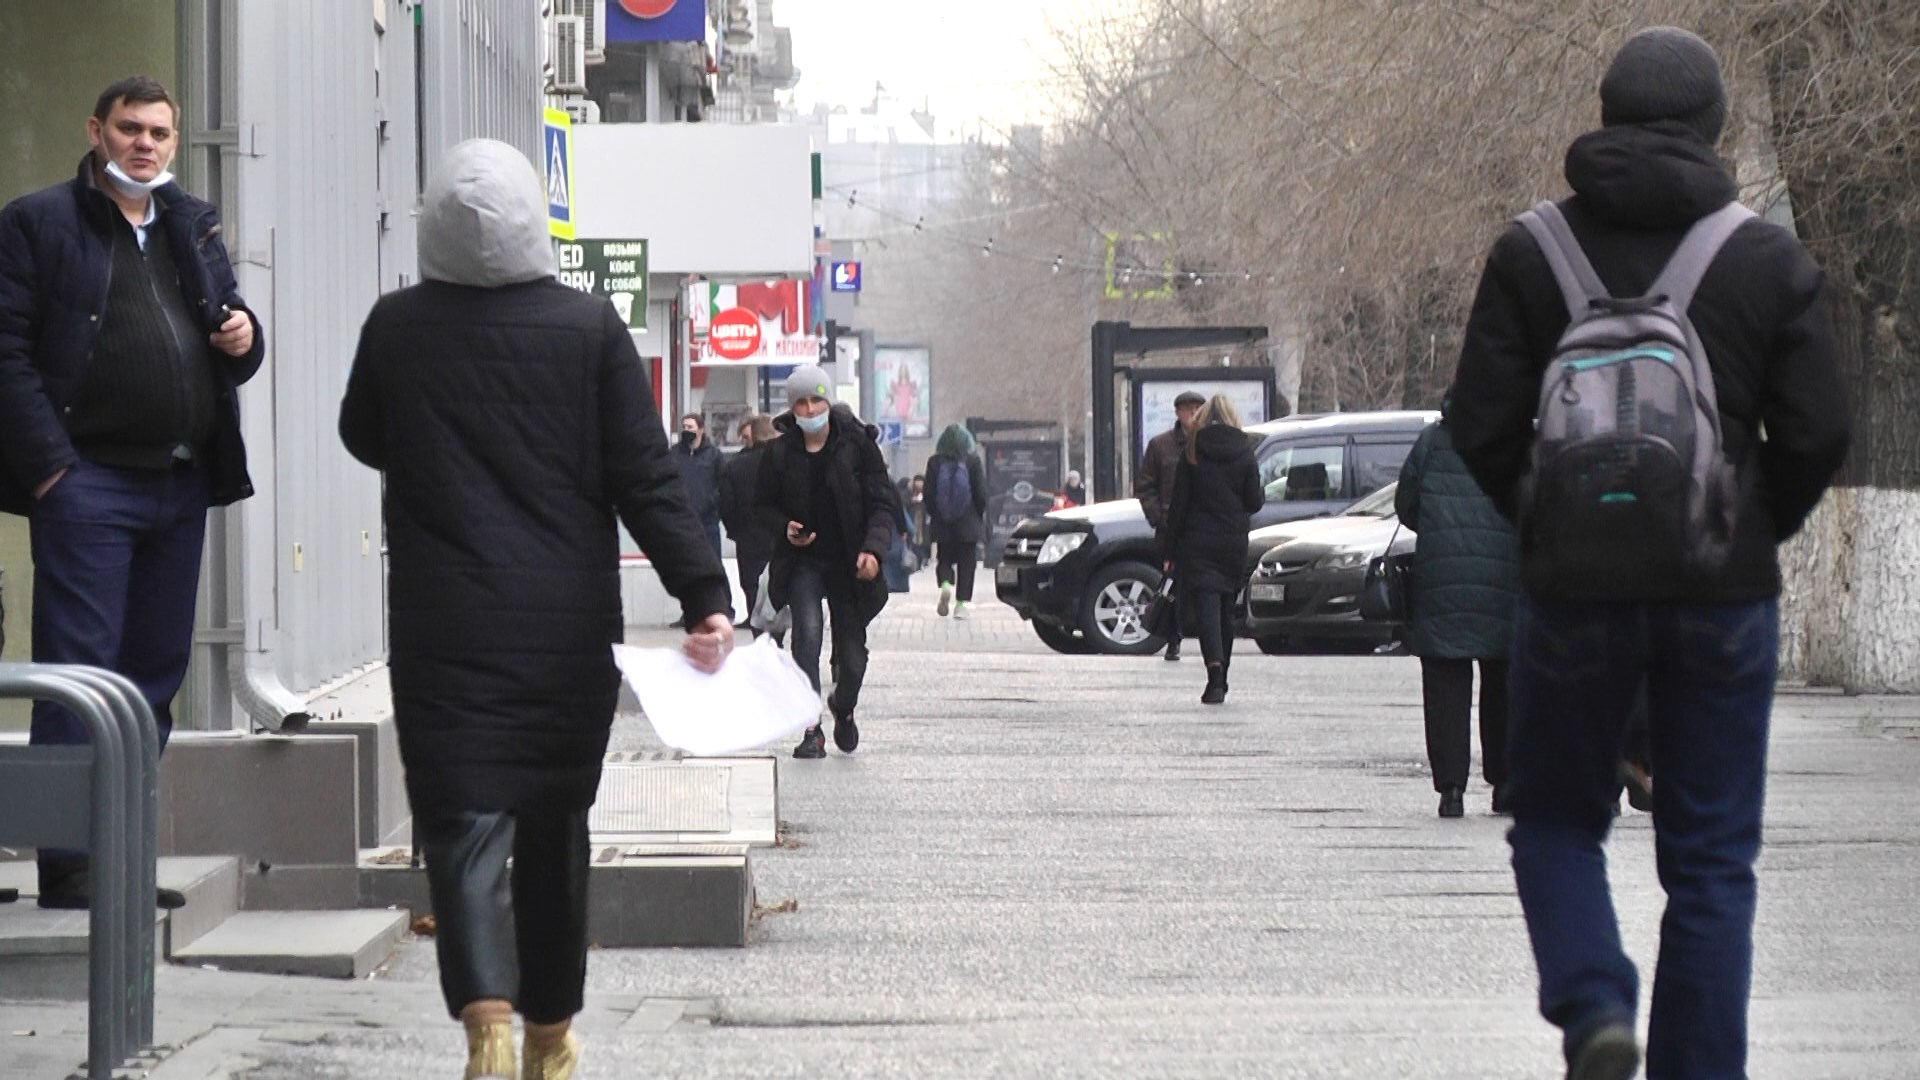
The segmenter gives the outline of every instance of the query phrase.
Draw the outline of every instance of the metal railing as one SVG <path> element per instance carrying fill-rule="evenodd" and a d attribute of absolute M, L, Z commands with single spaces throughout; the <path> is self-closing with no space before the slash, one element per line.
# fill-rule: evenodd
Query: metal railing
<path fill-rule="evenodd" d="M 105 1078 L 154 1041 L 155 923 L 159 738 L 153 712 L 133 684 L 119 674 L 83 666 L 0 663 L 0 699 L 46 700 L 64 706 L 80 719 L 90 735 L 91 746 L 0 746 L 0 843 L 38 847 L 87 848 L 90 854 L 88 1078 Z"/>

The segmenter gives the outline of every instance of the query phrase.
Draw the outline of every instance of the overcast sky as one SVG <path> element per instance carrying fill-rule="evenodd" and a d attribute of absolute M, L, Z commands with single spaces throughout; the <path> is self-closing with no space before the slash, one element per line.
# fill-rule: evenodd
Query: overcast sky
<path fill-rule="evenodd" d="M 964 126 L 969 133 L 983 117 L 991 128 L 1047 119 L 1051 82 L 1046 61 L 1058 55 L 1047 19 L 1068 27 L 1103 5 L 1102 0 L 777 0 L 775 20 L 793 29 L 796 62 L 803 72 L 796 94 L 803 111 L 817 102 L 854 107 L 872 102 L 875 82 L 883 83 L 890 95 L 917 109 L 929 97 L 942 136 Z"/>

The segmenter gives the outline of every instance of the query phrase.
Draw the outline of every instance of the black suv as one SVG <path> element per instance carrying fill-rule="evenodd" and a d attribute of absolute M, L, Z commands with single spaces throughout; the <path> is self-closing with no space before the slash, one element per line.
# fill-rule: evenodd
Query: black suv
<path fill-rule="evenodd" d="M 1161 578 L 1159 554 L 1138 500 L 1125 499 L 1050 513 L 1020 524 L 1009 539 L 995 577 L 997 596 L 1029 621 L 1042 641 L 1057 651 L 1145 655 L 1162 648 L 1164 639 L 1147 632 L 1141 620 Z M 1256 452 L 1268 501 L 1253 519 L 1254 528 L 1337 513 L 1358 499 L 1396 480 L 1414 440 L 1439 413 L 1410 411 L 1330 414 L 1282 419 L 1248 429 L 1260 441 Z"/>

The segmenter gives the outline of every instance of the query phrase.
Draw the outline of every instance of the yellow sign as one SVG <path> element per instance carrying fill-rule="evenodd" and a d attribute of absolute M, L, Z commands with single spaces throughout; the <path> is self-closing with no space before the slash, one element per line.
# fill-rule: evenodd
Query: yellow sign
<path fill-rule="evenodd" d="M 575 240 L 576 208 L 571 160 L 571 116 L 563 110 L 549 108 L 544 110 L 543 158 L 545 171 L 551 236 L 569 241 Z"/>

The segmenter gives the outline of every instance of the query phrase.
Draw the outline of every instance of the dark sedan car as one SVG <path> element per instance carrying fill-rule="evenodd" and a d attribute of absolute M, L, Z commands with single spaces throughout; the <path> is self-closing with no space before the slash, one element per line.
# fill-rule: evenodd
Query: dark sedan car
<path fill-rule="evenodd" d="M 1272 548 L 1259 558 L 1247 586 L 1245 629 L 1266 653 L 1284 652 L 1309 642 L 1344 641 L 1379 645 L 1393 640 L 1401 630 L 1397 624 L 1363 620 L 1359 614 L 1359 596 L 1369 562 L 1392 547 L 1395 552 L 1411 551 L 1417 539 L 1412 530 L 1400 526 L 1392 504 L 1397 484 L 1381 489 L 1311 532 Z"/>
<path fill-rule="evenodd" d="M 1148 633 L 1141 619 L 1162 575 L 1153 535 L 1137 500 L 1127 499 L 1060 511 L 1022 523 L 1009 538 L 995 575 L 996 595 L 1029 621 L 1042 641 L 1058 651 L 1144 655 L 1163 647 L 1163 638 Z M 1289 418 L 1248 429 L 1260 441 L 1256 451 L 1267 503 L 1254 517 L 1255 528 L 1331 515 L 1395 480 L 1416 437 L 1439 416 L 1433 412 L 1373 412 Z"/>

